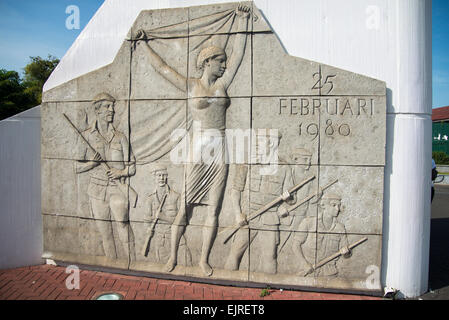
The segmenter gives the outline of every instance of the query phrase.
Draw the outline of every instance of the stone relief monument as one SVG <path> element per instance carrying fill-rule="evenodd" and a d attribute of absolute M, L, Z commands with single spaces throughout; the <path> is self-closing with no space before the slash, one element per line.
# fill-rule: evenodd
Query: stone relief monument
<path fill-rule="evenodd" d="M 44 225 L 44 257 L 59 261 L 194 278 L 251 282 L 276 285 L 361 290 L 380 290 L 380 286 L 367 285 L 368 268 L 381 268 L 382 223 L 386 122 L 386 90 L 384 82 L 315 62 L 288 55 L 263 15 L 251 1 L 172 9 L 141 11 L 113 63 L 44 93 L 42 111 L 42 210 Z"/>

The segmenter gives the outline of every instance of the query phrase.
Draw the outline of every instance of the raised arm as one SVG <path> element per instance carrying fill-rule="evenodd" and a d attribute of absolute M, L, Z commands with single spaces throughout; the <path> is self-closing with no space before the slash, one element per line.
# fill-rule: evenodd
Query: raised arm
<path fill-rule="evenodd" d="M 146 38 L 145 32 L 143 30 L 139 30 L 136 36 L 137 44 L 144 48 L 145 51 L 150 58 L 150 62 L 153 68 L 161 75 L 176 87 L 185 93 L 187 90 L 186 77 L 181 75 L 167 64 L 154 50 L 150 47 L 149 42 Z"/>
<path fill-rule="evenodd" d="M 250 8 L 246 6 L 240 5 L 236 10 L 236 14 L 238 22 L 238 33 L 235 39 L 233 51 L 230 58 L 228 62 L 228 67 L 221 80 L 226 89 L 230 86 L 240 66 L 244 56 L 247 39 L 248 20 L 250 15 Z"/>

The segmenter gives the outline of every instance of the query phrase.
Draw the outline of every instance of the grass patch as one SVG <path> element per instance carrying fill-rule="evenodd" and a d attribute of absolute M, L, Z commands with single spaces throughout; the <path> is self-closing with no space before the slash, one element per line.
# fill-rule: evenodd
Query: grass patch
<path fill-rule="evenodd" d="M 260 297 L 264 297 L 270 295 L 270 288 L 268 285 L 268 287 L 262 290 L 260 294 Z"/>

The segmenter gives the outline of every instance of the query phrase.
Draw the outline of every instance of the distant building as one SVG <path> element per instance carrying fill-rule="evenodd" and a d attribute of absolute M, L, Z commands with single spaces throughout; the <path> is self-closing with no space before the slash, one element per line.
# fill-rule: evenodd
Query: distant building
<path fill-rule="evenodd" d="M 436 108 L 432 110 L 432 137 L 433 135 L 432 151 L 442 151 L 449 155 L 449 106 L 444 107 Z"/>

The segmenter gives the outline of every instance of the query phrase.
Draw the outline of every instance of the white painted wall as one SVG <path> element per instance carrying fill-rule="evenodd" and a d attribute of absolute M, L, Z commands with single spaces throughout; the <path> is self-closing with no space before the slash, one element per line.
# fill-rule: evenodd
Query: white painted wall
<path fill-rule="evenodd" d="M 431 55 L 431 0 L 254 0 L 256 4 L 262 11 L 278 35 L 287 51 L 292 55 L 320 62 L 382 80 L 387 83 L 387 162 L 385 173 L 383 268 L 382 280 L 384 285 L 399 289 L 404 296 L 416 296 L 425 292 L 427 288 L 430 228 L 430 183 L 429 174 L 431 166 Z M 48 90 L 72 79 L 111 63 L 135 19 L 141 10 L 180 7 L 221 2 L 216 0 L 106 0 L 106 1 L 63 59 L 43 89 Z"/>
<path fill-rule="evenodd" d="M 40 186 L 41 177 L 40 158 L 40 107 L 36 107 L 18 115 L 0 122 L 0 269 L 4 269 L 41 264 L 43 263 L 41 258 L 43 250 L 42 239 L 41 199 Z"/>

